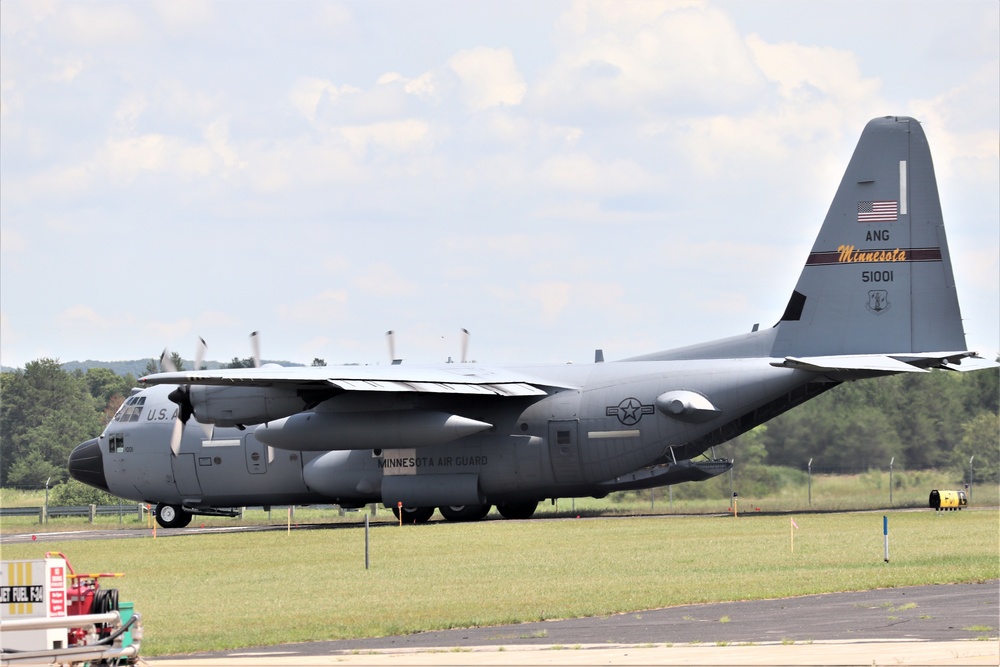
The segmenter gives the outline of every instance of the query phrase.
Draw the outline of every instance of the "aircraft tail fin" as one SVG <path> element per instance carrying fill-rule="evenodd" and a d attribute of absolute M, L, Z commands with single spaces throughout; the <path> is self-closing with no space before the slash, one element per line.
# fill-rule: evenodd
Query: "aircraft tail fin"
<path fill-rule="evenodd" d="M 932 161 L 925 134 L 915 118 L 888 117 L 871 120 L 865 128 L 776 331 L 770 356 L 796 358 L 848 355 L 879 355 L 967 350 Z"/>

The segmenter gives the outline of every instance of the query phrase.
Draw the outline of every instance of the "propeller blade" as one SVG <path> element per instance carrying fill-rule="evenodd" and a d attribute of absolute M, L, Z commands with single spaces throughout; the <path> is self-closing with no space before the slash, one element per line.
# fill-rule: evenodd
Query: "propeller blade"
<path fill-rule="evenodd" d="M 176 457 L 179 453 L 181 443 L 184 429 L 184 422 L 179 418 L 175 420 L 171 437 L 170 447 L 172 455 Z"/>
<path fill-rule="evenodd" d="M 250 340 L 254 364 L 255 368 L 261 368 L 261 358 L 260 347 L 259 332 L 255 331 L 250 334 Z"/>
<path fill-rule="evenodd" d="M 470 334 L 468 330 L 462 327 L 461 332 L 461 363 L 467 363 L 468 359 L 468 350 L 469 344 Z"/>
<path fill-rule="evenodd" d="M 161 371 L 168 372 L 176 372 L 177 369 L 172 360 L 172 356 L 166 347 L 160 357 L 160 365 Z"/>
<path fill-rule="evenodd" d="M 195 355 L 194 368 L 193 370 L 197 371 L 201 370 L 207 350 L 207 344 L 203 338 L 199 337 Z"/>
<path fill-rule="evenodd" d="M 398 364 L 395 354 L 395 334 L 393 330 L 390 330 L 385 333 L 388 347 L 390 364 Z"/>

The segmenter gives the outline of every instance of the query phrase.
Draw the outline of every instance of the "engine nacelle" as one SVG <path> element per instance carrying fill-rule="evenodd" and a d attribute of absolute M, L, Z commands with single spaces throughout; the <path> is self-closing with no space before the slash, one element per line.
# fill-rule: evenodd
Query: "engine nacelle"
<path fill-rule="evenodd" d="M 255 431 L 255 437 L 260 441 L 275 448 L 304 451 L 413 448 L 444 444 L 491 428 L 491 424 L 457 415 L 437 411 L 413 409 L 358 412 L 305 412 L 259 426 Z"/>
<path fill-rule="evenodd" d="M 203 423 L 210 423 L 222 427 L 252 425 L 277 420 L 302 411 L 306 406 L 305 400 L 299 396 L 296 390 L 277 387 L 249 387 L 231 386 L 227 387 L 194 385 L 190 387 L 190 399 L 196 421 Z"/>
<path fill-rule="evenodd" d="M 304 482 L 311 490 L 339 501 L 354 499 L 364 502 L 370 502 L 379 492 L 383 472 L 376 466 L 365 466 L 366 461 L 373 460 L 369 452 L 353 451 L 332 451 L 304 463 L 302 474 Z"/>
<path fill-rule="evenodd" d="M 688 390 L 675 390 L 666 392 L 658 396 L 655 401 L 657 409 L 667 416 L 684 422 L 701 423 L 708 421 L 720 415 L 721 411 L 706 397 L 699 393 Z"/>

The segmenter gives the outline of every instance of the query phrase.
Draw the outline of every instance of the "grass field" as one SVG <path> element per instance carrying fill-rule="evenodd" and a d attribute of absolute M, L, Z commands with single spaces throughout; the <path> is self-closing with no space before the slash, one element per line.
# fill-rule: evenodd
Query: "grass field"
<path fill-rule="evenodd" d="M 804 484 L 791 484 L 770 495 L 757 497 L 739 490 L 738 510 L 742 512 L 835 511 L 850 510 L 919 508 L 927 507 L 929 490 L 962 488 L 948 471 L 932 471 L 896 472 L 890 503 L 888 472 L 873 471 L 854 475 L 813 475 L 811 489 Z M 686 484 L 675 487 L 673 501 L 668 488 L 655 489 L 652 499 L 649 491 L 612 494 L 605 498 L 559 499 L 555 504 L 541 502 L 535 516 L 587 516 L 693 514 L 713 514 L 727 511 L 731 507 L 730 492 L 726 479 L 705 482 L 714 485 L 715 498 L 684 498 Z M 88 528 L 87 520 L 76 517 L 52 517 L 45 526 L 39 526 L 35 517 L 4 517 L 0 523 L 0 533 L 47 532 Z M 242 520 L 214 517 L 195 517 L 195 525 L 221 526 L 239 524 L 283 524 L 286 519 L 285 508 L 275 508 L 270 515 L 259 508 L 247 508 Z M 360 518 L 356 512 L 342 516 L 337 509 L 296 507 L 295 520 L 302 523 L 357 523 Z M 0 488 L 0 507 L 34 507 L 44 504 L 44 490 L 22 491 Z M 974 487 L 971 505 L 981 507 L 1000 507 L 1000 485 L 983 483 Z M 119 521 L 118 516 L 103 516 L 96 519 L 95 525 L 104 528 L 138 529 L 146 527 L 146 520 L 138 520 L 133 510 Z M 379 505 L 376 520 L 390 523 L 393 519 L 390 512 Z"/>
<path fill-rule="evenodd" d="M 436 522 L 421 526 L 382 525 L 371 529 L 371 570 L 364 570 L 364 529 L 359 527 L 256 533 L 3 545 L 3 559 L 40 558 L 45 550 L 64 551 L 78 571 L 120 571 L 128 574 L 113 583 L 143 616 L 146 631 L 142 654 L 147 656 L 325 639 L 379 636 L 427 630 L 609 614 L 691 603 L 765 598 L 924 584 L 1000 579 L 1000 512 L 992 508 L 939 514 L 930 510 L 889 512 L 890 563 L 883 562 L 882 513 L 800 514 L 792 552 L 789 516 L 748 513 L 737 519 L 723 516 L 660 516 L 456 524 Z"/>

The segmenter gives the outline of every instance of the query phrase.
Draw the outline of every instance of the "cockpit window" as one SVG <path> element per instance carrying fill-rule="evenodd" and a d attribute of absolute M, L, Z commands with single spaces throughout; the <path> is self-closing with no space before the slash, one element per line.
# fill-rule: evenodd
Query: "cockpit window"
<path fill-rule="evenodd" d="M 145 401 L 145 396 L 134 395 L 127 399 L 115 417 L 115 421 L 122 422 L 137 422 L 142 411 Z"/>

